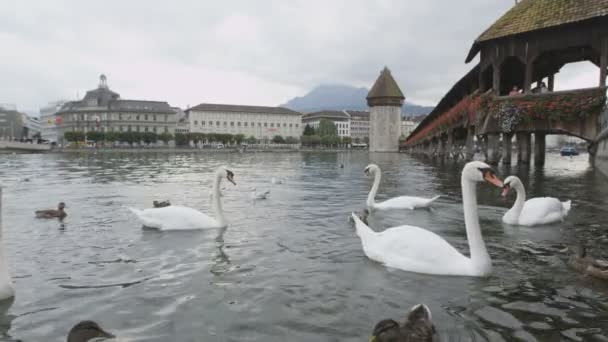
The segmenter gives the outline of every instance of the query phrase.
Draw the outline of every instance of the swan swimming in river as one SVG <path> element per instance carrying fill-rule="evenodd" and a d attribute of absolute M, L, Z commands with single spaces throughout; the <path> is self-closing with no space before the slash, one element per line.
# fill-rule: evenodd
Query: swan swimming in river
<path fill-rule="evenodd" d="M 227 226 L 227 222 L 223 210 L 221 201 L 220 184 L 221 180 L 225 178 L 235 186 L 234 173 L 224 167 L 219 167 L 215 173 L 215 178 L 213 188 L 212 204 L 217 218 L 211 217 L 197 210 L 188 207 L 176 206 L 171 205 L 166 207 L 141 210 L 129 208 L 132 212 L 136 214 L 145 227 L 154 228 L 162 230 L 195 229 L 199 229 L 222 228 Z"/>

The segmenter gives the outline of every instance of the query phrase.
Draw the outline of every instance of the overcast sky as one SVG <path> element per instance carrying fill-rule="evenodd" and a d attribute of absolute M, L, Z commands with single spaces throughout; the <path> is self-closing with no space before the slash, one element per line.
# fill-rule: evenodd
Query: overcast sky
<path fill-rule="evenodd" d="M 3 0 L 0 10 L 0 103 L 13 103 L 23 110 L 36 110 L 47 102 L 62 99 L 72 100 L 97 86 L 99 74 L 106 73 L 110 87 L 124 98 L 168 101 L 171 105 L 184 107 L 204 102 L 265 105 L 278 105 L 295 96 L 301 96 L 319 84 L 343 84 L 370 87 L 384 65 L 388 66 L 410 102 L 433 106 L 442 96 L 475 62 L 464 64 L 465 57 L 474 39 L 512 5 L 514 0 L 426 0 L 422 1 L 316 0 L 205 1 L 201 0 L 119 0 L 89 1 L 73 0 Z M 590 67 L 574 68 L 556 76 L 562 87 L 595 82 L 597 71 Z"/>

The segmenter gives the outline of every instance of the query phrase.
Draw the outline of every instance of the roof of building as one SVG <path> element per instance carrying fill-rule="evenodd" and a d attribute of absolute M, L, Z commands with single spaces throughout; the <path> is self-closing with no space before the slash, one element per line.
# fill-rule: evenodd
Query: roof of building
<path fill-rule="evenodd" d="M 185 110 L 187 111 L 185 112 L 194 111 L 221 112 L 229 112 L 252 113 L 274 114 L 293 115 L 302 115 L 301 113 L 293 110 L 282 107 L 274 107 L 256 106 L 240 105 L 218 104 L 203 103 Z"/>
<path fill-rule="evenodd" d="M 321 111 L 309 113 L 306 113 L 302 115 L 302 120 L 305 121 L 305 120 L 322 119 L 343 120 L 347 120 L 350 118 L 349 114 L 345 113 L 344 111 L 330 110 L 324 110 L 326 111 Z"/>
<path fill-rule="evenodd" d="M 83 101 L 73 101 L 65 103 L 57 113 L 74 112 L 99 111 L 114 111 L 131 112 L 154 113 L 162 113 L 171 114 L 175 112 L 167 102 L 159 101 L 133 100 L 111 100 L 105 105 L 90 105 L 87 101 L 81 100 Z"/>
<path fill-rule="evenodd" d="M 394 98 L 405 99 L 405 98 L 399 87 L 394 79 L 391 74 L 390 70 L 386 66 L 381 72 L 368 94 L 366 99 L 381 98 Z"/>
<path fill-rule="evenodd" d="M 545 29 L 578 22 L 608 15 L 608 0 L 521 0 L 478 37 L 475 41 L 467 57 L 466 63 L 473 59 L 479 50 L 479 44 L 491 40 L 538 30 Z"/>
<path fill-rule="evenodd" d="M 352 117 L 360 117 L 369 119 L 370 115 L 370 112 L 368 111 L 364 111 L 348 110 L 344 110 Z"/>

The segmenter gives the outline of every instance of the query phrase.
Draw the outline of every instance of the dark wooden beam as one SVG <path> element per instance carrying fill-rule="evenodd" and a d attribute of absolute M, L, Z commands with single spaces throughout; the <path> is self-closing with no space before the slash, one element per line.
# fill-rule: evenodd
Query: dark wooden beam
<path fill-rule="evenodd" d="M 608 62 L 608 38 L 603 38 L 601 48 L 600 63 L 599 68 L 600 66 L 600 75 L 599 86 L 601 87 L 606 86 L 606 81 Z"/>

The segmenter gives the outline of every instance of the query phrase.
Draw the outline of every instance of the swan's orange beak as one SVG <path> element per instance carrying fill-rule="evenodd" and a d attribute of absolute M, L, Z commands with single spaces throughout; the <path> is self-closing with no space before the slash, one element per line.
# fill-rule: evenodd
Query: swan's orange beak
<path fill-rule="evenodd" d="M 505 184 L 503 187 L 503 191 L 501 192 L 501 196 L 504 197 L 506 197 L 507 196 L 510 189 L 510 185 L 509 184 Z"/>
<path fill-rule="evenodd" d="M 502 188 L 503 186 L 503 182 L 498 178 L 496 176 L 493 171 L 486 171 L 483 176 L 484 180 L 498 187 Z"/>

